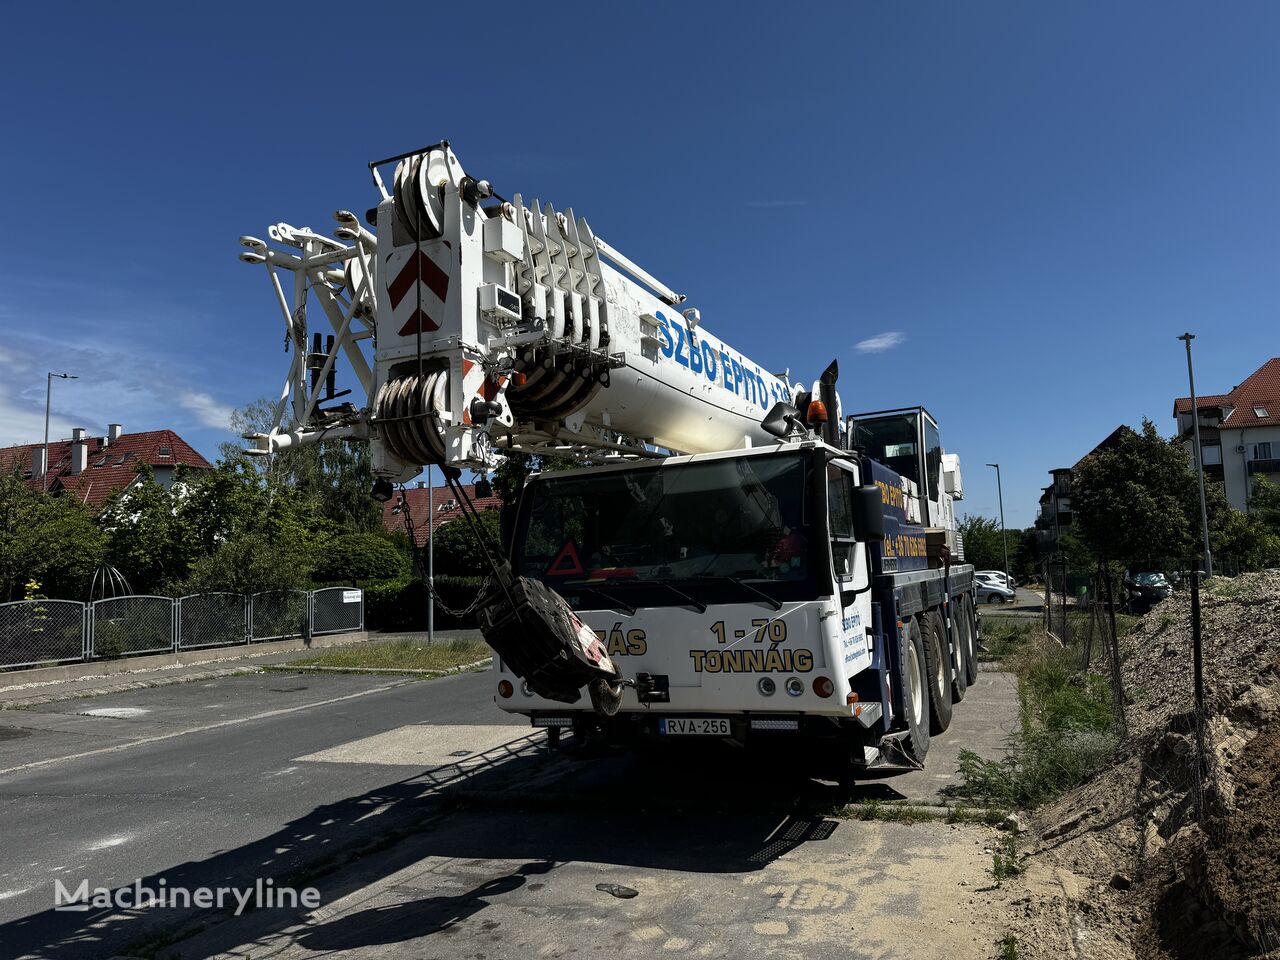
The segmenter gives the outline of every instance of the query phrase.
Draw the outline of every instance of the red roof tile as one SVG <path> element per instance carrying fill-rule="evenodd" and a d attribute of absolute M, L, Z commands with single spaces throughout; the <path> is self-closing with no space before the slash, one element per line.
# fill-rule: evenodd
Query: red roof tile
<path fill-rule="evenodd" d="M 1221 427 L 1233 429 L 1280 425 L 1280 357 L 1270 359 L 1242 383 L 1226 394 L 1197 397 L 1197 405 L 1201 408 L 1209 406 L 1229 406 L 1234 408 L 1221 422 Z M 1191 405 L 1189 396 L 1175 399 L 1174 416 L 1191 410 Z M 1260 416 L 1254 412 L 1256 407 L 1266 411 L 1266 416 Z"/>
<path fill-rule="evenodd" d="M 176 433 L 167 429 L 122 435 L 105 446 L 103 437 L 87 437 L 87 468 L 79 475 L 71 473 L 71 439 L 50 440 L 48 488 L 51 493 L 73 496 L 93 509 L 100 507 L 113 494 L 136 481 L 138 465 L 148 463 L 153 469 L 181 464 L 194 469 L 212 469 L 207 460 Z M 0 449 L 0 471 L 7 473 L 18 471 L 30 488 L 42 489 L 43 478 L 31 476 L 33 454 L 43 444 L 25 444 Z"/>
<path fill-rule="evenodd" d="M 415 546 L 426 545 L 433 515 L 437 528 L 462 516 L 462 511 L 452 491 L 446 486 L 435 487 L 431 500 L 434 507 L 434 515 L 430 509 L 428 495 L 433 492 L 425 487 L 413 487 L 397 492 L 383 505 L 383 524 L 389 530 L 406 532 L 402 499 L 407 500 L 408 510 L 413 522 Z M 498 496 L 476 497 L 474 484 L 462 484 L 477 510 L 483 512 L 501 507 L 502 501 Z"/>

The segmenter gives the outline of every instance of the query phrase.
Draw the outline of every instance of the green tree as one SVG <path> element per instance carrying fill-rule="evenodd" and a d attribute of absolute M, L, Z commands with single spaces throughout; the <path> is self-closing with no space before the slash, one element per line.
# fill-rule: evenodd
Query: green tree
<path fill-rule="evenodd" d="M 437 575 L 458 576 L 482 576 L 490 574 L 490 568 L 470 523 L 463 517 L 459 517 L 437 527 L 434 533 L 434 570 Z M 480 526 L 486 538 L 485 545 L 495 560 L 499 560 L 500 522 L 498 510 L 488 510 L 480 514 Z"/>
<path fill-rule="evenodd" d="M 975 515 L 964 515 L 959 524 L 959 530 L 963 538 L 963 548 L 966 562 L 981 570 L 1003 570 L 1004 566 L 1002 537 L 1000 526 L 997 520 Z"/>
<path fill-rule="evenodd" d="M 101 562 L 106 550 L 105 538 L 85 508 L 72 497 L 52 497 L 30 489 L 17 476 L 0 477 L 0 601 L 22 599 L 27 581 L 38 582 L 42 595 L 57 599 L 82 599 L 86 597 L 93 572 Z"/>
<path fill-rule="evenodd" d="M 217 592 L 221 591 L 246 594 L 257 592 L 309 588 L 314 561 L 314 549 L 307 539 L 295 532 L 282 536 L 272 536 L 257 532 L 245 533 L 221 545 L 216 551 L 195 560 L 187 576 L 176 592 L 186 593 Z"/>
<path fill-rule="evenodd" d="M 385 535 L 366 533 L 341 534 L 325 543 L 317 560 L 313 575 L 318 582 L 351 582 L 373 580 L 391 580 L 407 576 L 409 572 L 409 561 L 405 551 Z"/>
<path fill-rule="evenodd" d="M 1092 453 L 1076 467 L 1072 485 L 1073 527 L 1091 550 L 1101 558 L 1131 566 L 1147 566 L 1155 563 L 1186 560 L 1197 552 L 1192 507 L 1198 512 L 1197 484 L 1183 443 L 1161 439 L 1153 423 L 1144 419 L 1141 433 L 1124 430 L 1115 446 Z"/>
<path fill-rule="evenodd" d="M 590 465 L 589 462 L 558 456 L 535 455 L 517 452 L 506 454 L 505 459 L 493 472 L 492 483 L 495 492 L 505 505 L 515 505 L 529 475 L 536 472 L 554 471 L 574 469 Z"/>
<path fill-rule="evenodd" d="M 99 522 L 108 539 L 107 560 L 123 573 L 134 593 L 149 593 L 161 591 L 169 583 L 184 578 L 196 553 L 190 529 L 175 506 L 173 492 L 157 484 L 149 466 L 144 464 L 139 469 L 139 481 L 112 496 L 99 514 Z"/>
<path fill-rule="evenodd" d="M 1248 506 L 1250 515 L 1256 517 L 1269 533 L 1275 536 L 1280 536 L 1280 484 L 1275 483 L 1265 476 L 1260 475 L 1255 477 Z"/>

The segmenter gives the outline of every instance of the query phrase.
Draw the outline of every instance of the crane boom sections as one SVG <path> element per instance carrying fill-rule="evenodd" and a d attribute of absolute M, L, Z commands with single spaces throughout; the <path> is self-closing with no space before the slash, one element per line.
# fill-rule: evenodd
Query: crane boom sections
<path fill-rule="evenodd" d="M 467 175 L 446 141 L 423 150 L 370 165 L 382 198 L 363 223 L 350 211 L 337 211 L 333 238 L 281 222 L 268 228 L 268 239 L 242 236 L 240 260 L 263 267 L 283 318 L 290 361 L 269 433 L 247 435 L 258 455 L 329 437 L 369 441 L 374 474 L 391 482 L 407 480 L 428 463 L 488 470 L 509 450 L 600 460 L 721 451 L 773 442 L 760 421 L 775 402 L 794 402 L 803 390 L 702 329 L 698 310 L 678 308 L 686 299 L 598 237 L 584 217 L 517 194 L 503 200 L 487 182 Z M 340 358 L 345 360 L 359 388 L 334 392 Z M 378 167 L 395 162 L 389 187 Z"/>

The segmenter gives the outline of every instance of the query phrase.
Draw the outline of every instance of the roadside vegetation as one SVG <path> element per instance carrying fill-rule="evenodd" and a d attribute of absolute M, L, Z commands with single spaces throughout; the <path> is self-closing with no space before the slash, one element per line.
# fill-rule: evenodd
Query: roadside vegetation
<path fill-rule="evenodd" d="M 491 655 L 490 649 L 482 640 L 456 639 L 429 644 L 409 639 L 367 643 L 348 648 L 334 649 L 318 655 L 289 662 L 288 667 L 302 666 L 344 669 L 364 669 L 418 671 L 442 671 L 474 663 Z"/>

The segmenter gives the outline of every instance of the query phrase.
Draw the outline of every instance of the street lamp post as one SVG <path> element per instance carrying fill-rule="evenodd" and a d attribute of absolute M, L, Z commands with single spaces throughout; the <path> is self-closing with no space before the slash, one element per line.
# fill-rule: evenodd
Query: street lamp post
<path fill-rule="evenodd" d="M 47 377 L 46 409 L 44 438 L 44 470 L 42 478 L 42 492 L 47 492 L 50 466 L 49 461 L 49 435 L 51 400 L 51 386 L 53 378 L 70 379 L 78 379 L 78 376 L 65 373 L 58 373 L 48 372 Z"/>
<path fill-rule="evenodd" d="M 1204 571 L 1206 576 L 1212 576 L 1212 561 L 1207 520 L 1207 511 L 1198 412 L 1198 405 L 1194 385 L 1191 342 L 1196 336 L 1188 332 L 1176 338 L 1185 342 L 1186 349 L 1191 405 L 1193 422 L 1194 460 L 1199 486 L 1199 494 L 1202 528 Z"/>
<path fill-rule="evenodd" d="M 434 573 L 434 513 L 433 474 L 432 467 L 428 465 L 427 470 L 428 484 L 428 511 L 429 515 L 427 577 L 429 606 L 428 611 L 428 643 L 434 643 L 434 618 L 435 596 Z"/>
<path fill-rule="evenodd" d="M 997 478 L 1002 542 L 1004 565 L 1004 572 L 1006 579 L 1006 586 L 1010 580 L 1007 547 L 1007 537 L 1005 531 L 1005 525 L 1003 509 L 1002 486 L 1000 467 L 999 463 L 988 463 L 987 466 L 992 467 L 996 470 Z"/>

